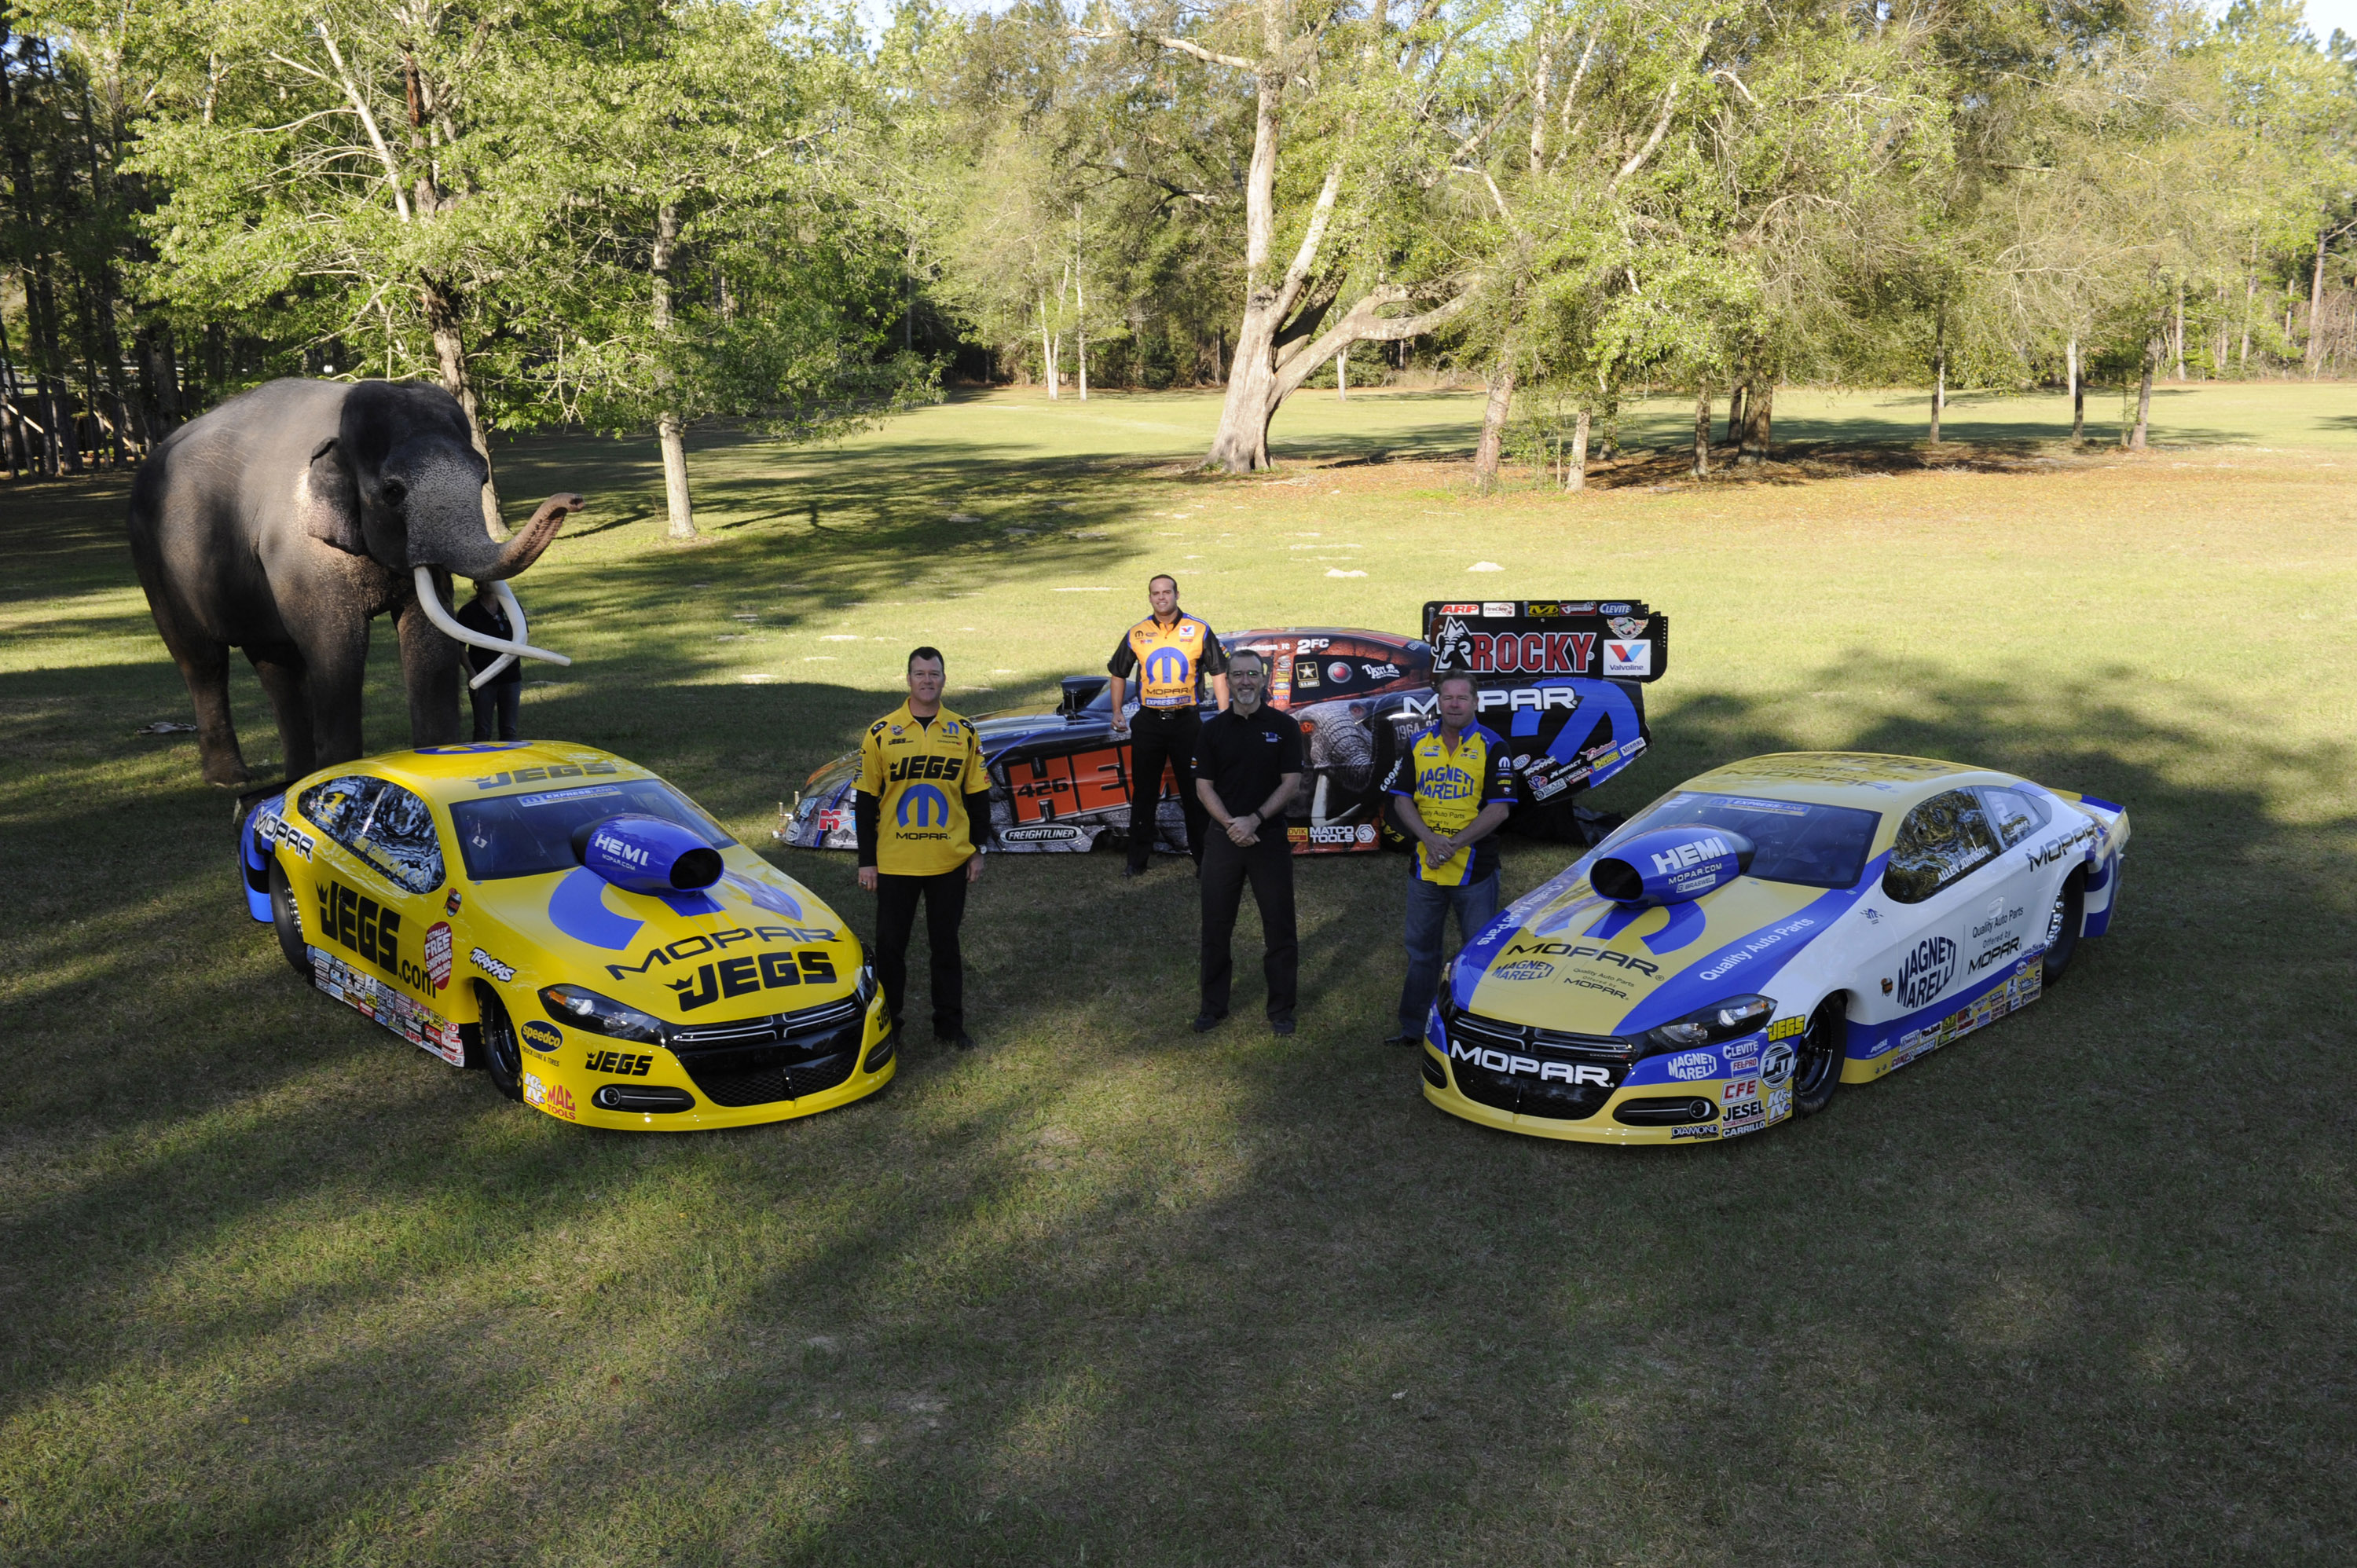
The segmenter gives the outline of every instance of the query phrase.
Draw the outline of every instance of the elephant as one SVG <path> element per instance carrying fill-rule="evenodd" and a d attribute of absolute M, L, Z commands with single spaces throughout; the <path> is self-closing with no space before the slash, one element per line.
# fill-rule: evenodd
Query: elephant
<path fill-rule="evenodd" d="M 228 707 L 228 650 L 243 650 L 276 716 L 287 780 L 362 755 L 362 692 L 372 618 L 389 612 L 396 620 L 413 746 L 460 740 L 461 645 L 445 633 L 454 574 L 495 582 L 518 575 L 541 556 L 581 497 L 554 494 L 504 545 L 487 532 L 481 499 L 489 467 L 471 444 L 469 422 L 456 397 L 434 384 L 373 380 L 340 382 L 284 378 L 236 396 L 175 432 L 140 466 L 132 486 L 128 532 L 134 562 L 159 632 L 180 671 L 194 704 L 204 779 L 232 789 L 250 781 Z M 422 606 L 419 586 L 429 582 L 438 602 Z"/>

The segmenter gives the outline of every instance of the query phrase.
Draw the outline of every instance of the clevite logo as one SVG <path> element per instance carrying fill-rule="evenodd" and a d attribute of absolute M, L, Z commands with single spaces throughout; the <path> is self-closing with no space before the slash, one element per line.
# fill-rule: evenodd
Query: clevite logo
<path fill-rule="evenodd" d="M 1544 1061 L 1488 1047 L 1471 1047 L 1452 1039 L 1449 1047 L 1450 1059 L 1473 1064 L 1493 1072 L 1535 1077 L 1542 1082 L 1554 1081 L 1609 1087 L 1612 1079 L 1609 1069 L 1601 1065 Z"/>
<path fill-rule="evenodd" d="M 1714 1052 L 1695 1050 L 1670 1058 L 1663 1067 L 1670 1077 L 1683 1080 L 1694 1080 L 1714 1076 L 1720 1070 L 1720 1059 Z"/>
<path fill-rule="evenodd" d="M 1897 979 L 1897 994 L 1901 1006 L 1911 1009 L 1928 1004 L 1945 990 L 1956 973 L 1957 946 L 1947 937 L 1935 937 L 1923 940 L 1903 959 Z"/>
<path fill-rule="evenodd" d="M 1630 641 L 1608 639 L 1604 644 L 1603 676 L 1639 677 L 1650 676 L 1652 671 L 1652 646 L 1650 641 L 1641 640 Z"/>

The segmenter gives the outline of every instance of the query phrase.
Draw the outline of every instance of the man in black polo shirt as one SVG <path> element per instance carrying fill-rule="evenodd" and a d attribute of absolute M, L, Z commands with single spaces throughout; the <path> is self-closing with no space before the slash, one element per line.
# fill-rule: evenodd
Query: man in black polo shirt
<path fill-rule="evenodd" d="M 1233 968 L 1231 943 L 1243 883 L 1249 879 L 1264 927 L 1267 1014 L 1275 1035 L 1295 1033 L 1297 958 L 1292 859 L 1283 810 L 1300 784 L 1304 768 L 1303 746 L 1297 722 L 1262 704 L 1266 664 L 1257 652 L 1242 650 L 1232 656 L 1228 670 L 1230 706 L 1202 726 L 1196 753 L 1195 789 L 1214 826 L 1206 832 L 1201 872 L 1202 922 L 1200 968 L 1201 1003 L 1193 1028 L 1200 1034 L 1216 1026 L 1228 1014 Z"/>

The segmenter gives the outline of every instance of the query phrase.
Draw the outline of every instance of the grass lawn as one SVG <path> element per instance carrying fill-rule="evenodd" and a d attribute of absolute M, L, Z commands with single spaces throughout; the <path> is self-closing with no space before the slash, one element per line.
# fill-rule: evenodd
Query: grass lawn
<path fill-rule="evenodd" d="M 1436 1113 L 1383 1035 L 1399 978 L 1400 862 L 1304 863 L 1302 1032 L 1269 1037 L 1248 978 L 1228 1026 L 1193 1037 L 1193 882 L 1171 863 L 1129 886 L 1111 858 L 994 857 L 967 925 L 974 1056 L 919 1045 L 878 1100 L 780 1128 L 673 1138 L 593 1133 L 527 1112 L 296 982 L 234 892 L 227 800 L 199 783 L 191 743 L 131 733 L 188 710 L 129 569 L 119 479 L 0 488 L 0 538 L 18 564 L 0 587 L 0 1029 L 16 1066 L 0 1085 L 0 1562 L 13 1563 L 2345 1563 L 2357 1553 L 2357 1100 L 2351 1096 L 2357 387 L 2165 388 L 2151 455 L 2063 451 L 2062 400 L 1957 400 L 1942 454 L 1913 447 L 1921 396 L 1781 394 L 1778 429 L 1807 459 L 1698 487 L 1641 461 L 1587 495 L 1469 494 L 1470 395 L 1304 396 L 1276 424 L 1277 473 L 1240 480 L 1189 473 L 1215 413 L 1204 396 L 963 398 L 823 453 L 717 438 L 693 450 L 707 540 L 666 546 L 651 444 L 535 438 L 501 455 L 512 513 L 565 487 L 594 503 L 519 585 L 537 640 L 576 662 L 530 671 L 526 732 L 605 745 L 662 770 L 759 845 L 803 778 L 895 700 L 904 650 L 936 642 L 965 712 L 1046 699 L 1060 674 L 1098 667 L 1160 568 L 1218 628 L 1329 622 L 1405 628 L 1434 595 L 1641 596 L 1674 617 L 1673 669 L 1651 692 L 1657 751 L 1598 800 L 1624 811 L 1716 761 L 1777 748 L 1862 746 L 1984 761 L 2127 803 L 2136 822 L 2121 919 L 2041 1004 L 1798 1123 L 1732 1144 L 1625 1152 L 1512 1138 Z M 780 861 L 869 932 L 847 856 Z M 406 743 L 387 628 L 372 670 L 371 740 Z M 258 686 L 233 686 L 257 773 L 277 755 Z M 1510 897 L 1561 866 L 1561 849 L 1509 842 Z M 1691 414 L 1671 402 L 1633 409 L 1629 439 L 1670 445 Z"/>

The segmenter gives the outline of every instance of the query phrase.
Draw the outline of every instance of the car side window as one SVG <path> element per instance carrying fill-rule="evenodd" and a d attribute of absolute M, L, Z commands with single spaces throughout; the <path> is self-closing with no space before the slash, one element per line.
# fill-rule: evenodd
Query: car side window
<path fill-rule="evenodd" d="M 312 788 L 297 801 L 303 815 L 362 861 L 395 885 L 415 895 L 429 892 L 441 886 L 446 873 L 443 852 L 427 803 L 419 796 L 388 780 L 364 776 L 344 776 Z"/>
<path fill-rule="evenodd" d="M 1892 848 L 1883 881 L 1884 891 L 1897 903 L 1921 903 L 1991 860 L 1999 851 L 1997 836 L 1982 804 L 1972 790 L 1959 789 L 1942 793 L 1918 805 L 1902 822 Z"/>
<path fill-rule="evenodd" d="M 2027 792 L 2005 788 L 1983 788 L 1978 791 L 1987 816 L 2006 848 L 2014 847 L 2044 826 L 2050 814 L 2044 804 Z"/>

